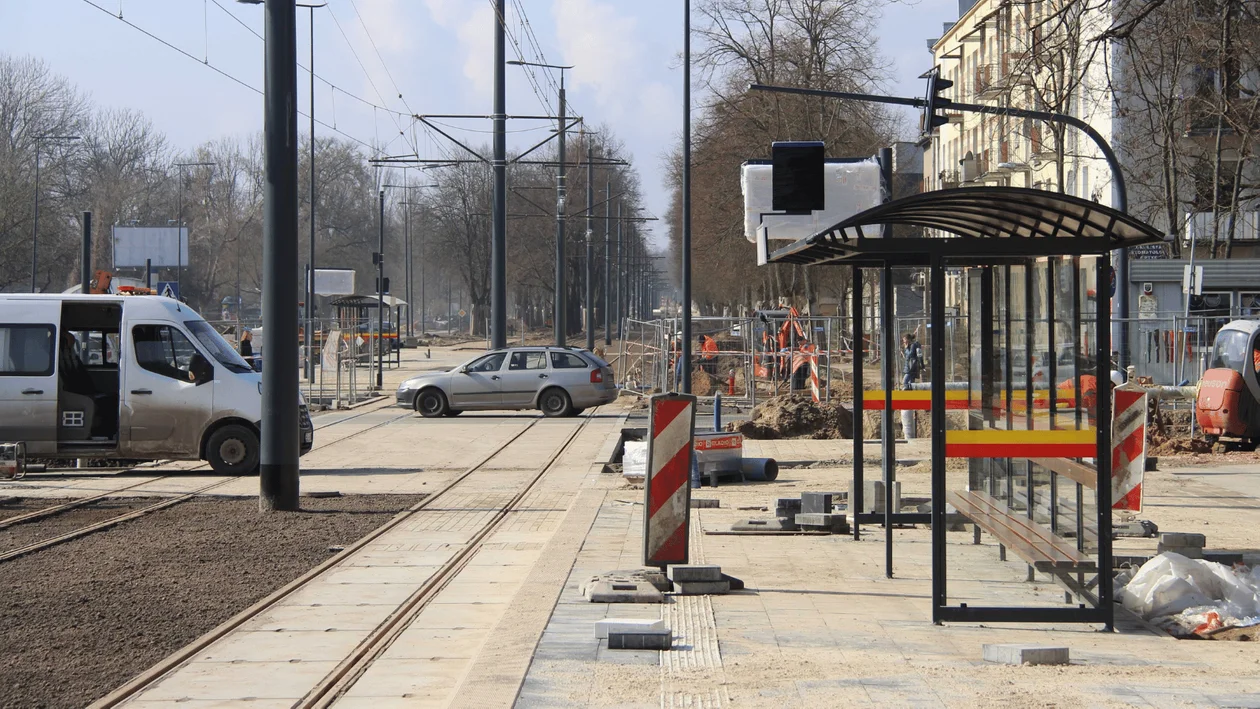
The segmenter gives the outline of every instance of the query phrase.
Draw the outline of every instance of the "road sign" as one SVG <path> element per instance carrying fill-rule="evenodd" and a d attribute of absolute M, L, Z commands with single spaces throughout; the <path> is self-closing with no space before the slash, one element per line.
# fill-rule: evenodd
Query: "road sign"
<path fill-rule="evenodd" d="M 1202 287 L 1204 276 L 1204 266 L 1195 266 L 1192 272 L 1190 265 L 1183 266 L 1183 293 L 1198 295 L 1202 295 Z"/>
<path fill-rule="evenodd" d="M 166 297 L 179 300 L 179 285 L 177 282 L 165 281 L 158 281 L 155 288 L 157 294 Z"/>
<path fill-rule="evenodd" d="M 458 316 L 461 317 L 465 317 L 466 315 L 466 311 L 462 309 L 458 311 Z"/>

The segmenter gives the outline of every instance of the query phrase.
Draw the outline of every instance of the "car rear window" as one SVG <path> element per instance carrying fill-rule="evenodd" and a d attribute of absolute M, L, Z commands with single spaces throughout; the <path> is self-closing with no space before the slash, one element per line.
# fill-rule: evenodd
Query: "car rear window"
<path fill-rule="evenodd" d="M 588 368 L 588 364 L 581 356 L 574 353 L 566 352 L 552 352 L 551 357 L 552 367 L 556 369 L 563 369 L 567 368 L 584 369 Z"/>

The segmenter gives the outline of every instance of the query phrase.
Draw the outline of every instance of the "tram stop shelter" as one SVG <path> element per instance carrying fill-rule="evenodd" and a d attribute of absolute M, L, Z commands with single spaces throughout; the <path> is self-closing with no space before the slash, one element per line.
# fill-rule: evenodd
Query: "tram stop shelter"
<path fill-rule="evenodd" d="M 868 389 L 862 361 L 863 317 L 853 316 L 855 431 L 862 431 L 863 411 L 909 409 L 930 412 L 930 513 L 903 513 L 891 503 L 874 512 L 864 511 L 862 435 L 854 435 L 853 534 L 860 537 L 862 524 L 931 524 L 932 622 L 1075 622 L 1113 625 L 1111 361 L 1110 311 L 1105 294 L 1111 281 L 1110 251 L 1163 240 L 1159 231 L 1125 213 L 1067 194 L 1012 187 L 975 187 L 928 192 L 879 204 L 769 254 L 767 263 L 851 267 L 856 285 L 867 268 L 880 273 L 883 347 L 881 383 Z M 997 544 L 996 565 L 1011 555 L 1027 565 L 1027 581 L 1044 574 L 1064 588 L 1062 599 L 1015 606 L 989 596 L 950 599 L 951 558 L 978 554 L 984 534 Z M 896 391 L 893 297 L 893 270 L 901 268 L 926 269 L 929 385 L 922 391 Z M 893 416 L 882 416 L 884 499 L 891 501 L 895 471 Z M 927 236 L 893 237 L 890 225 L 924 227 Z M 864 313 L 863 288 L 854 286 L 852 314 Z M 892 532 L 886 534 L 888 575 L 892 572 Z M 946 531 L 969 522 L 972 535 Z"/>

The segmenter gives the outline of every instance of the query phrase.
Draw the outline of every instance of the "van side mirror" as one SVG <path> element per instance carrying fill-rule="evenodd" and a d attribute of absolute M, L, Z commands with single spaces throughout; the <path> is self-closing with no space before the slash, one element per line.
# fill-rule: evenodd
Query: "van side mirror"
<path fill-rule="evenodd" d="M 214 370 L 212 365 L 200 354 L 195 354 L 191 357 L 189 368 L 193 383 L 198 386 L 212 381 L 214 377 Z"/>

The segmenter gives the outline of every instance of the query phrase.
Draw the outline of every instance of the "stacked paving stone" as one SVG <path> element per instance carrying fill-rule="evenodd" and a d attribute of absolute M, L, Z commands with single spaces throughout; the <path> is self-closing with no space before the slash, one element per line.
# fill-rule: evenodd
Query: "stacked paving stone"
<path fill-rule="evenodd" d="M 826 492 L 806 492 L 801 494 L 801 512 L 796 515 L 795 522 L 802 529 L 809 531 L 828 531 L 834 533 L 846 533 L 850 530 L 846 515 L 843 511 L 836 511 L 840 507 L 836 503 L 842 495 L 838 493 Z"/>
<path fill-rule="evenodd" d="M 1158 553 L 1171 552 L 1179 554 L 1188 558 L 1197 559 L 1203 558 L 1203 552 L 1206 541 L 1205 535 L 1200 533 L 1178 533 L 1166 532 L 1160 534 L 1157 550 Z"/>

